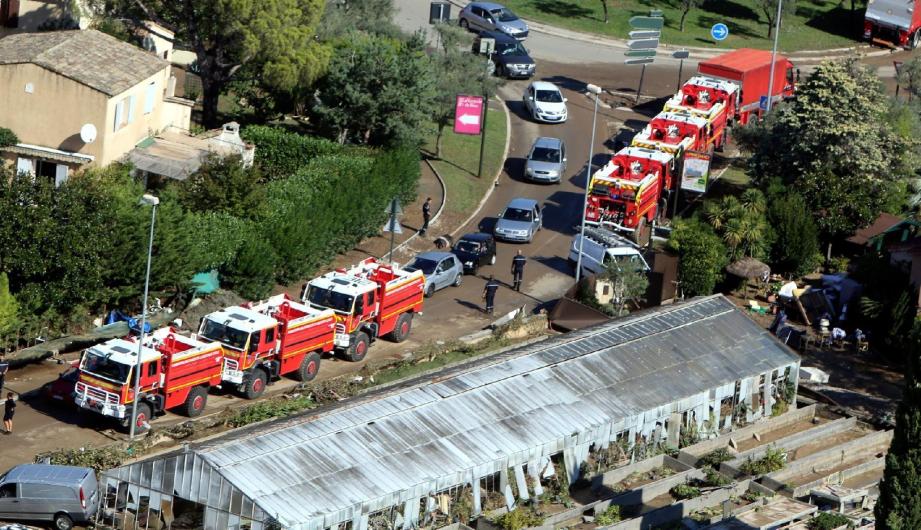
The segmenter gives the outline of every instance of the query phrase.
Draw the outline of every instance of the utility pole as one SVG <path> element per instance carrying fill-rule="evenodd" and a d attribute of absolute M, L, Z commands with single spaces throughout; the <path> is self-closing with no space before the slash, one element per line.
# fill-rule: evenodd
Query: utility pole
<path fill-rule="evenodd" d="M 771 58 L 768 89 L 768 96 L 765 113 L 769 113 L 772 107 L 773 89 L 775 70 L 776 56 L 778 44 L 782 7 L 782 0 L 778 0 L 776 17 L 775 22 L 774 40 L 773 45 Z"/>
<path fill-rule="evenodd" d="M 577 285 L 581 278 L 581 267 L 585 233 L 585 218 L 588 196 L 590 192 L 592 163 L 595 137 L 596 123 L 599 98 L 601 91 L 600 87 L 589 83 L 586 88 L 588 92 L 593 94 L 595 99 L 592 126 L 591 142 L 589 148 L 589 156 L 586 164 L 585 187 L 583 205 L 581 215 L 581 224 L 579 246 L 575 275 Z"/>
<path fill-rule="evenodd" d="M 491 61 L 491 56 L 493 52 L 493 48 L 490 48 L 486 55 L 487 58 L 485 71 L 482 84 L 483 106 L 481 136 L 481 140 L 479 158 L 479 163 L 477 175 L 478 178 L 482 178 L 485 144 L 486 128 L 487 122 L 489 101 L 487 87 L 488 76 L 490 75 L 489 68 Z"/>
<path fill-rule="evenodd" d="M 148 205 L 152 206 L 152 211 L 148 249 L 145 282 L 142 304 L 142 310 L 140 326 L 140 333 L 136 363 L 134 369 L 134 380 L 132 413 L 129 434 L 129 439 L 133 441 L 138 420 L 137 416 L 138 406 L 140 403 L 139 389 L 140 385 L 140 374 L 143 364 L 142 354 L 146 328 L 147 304 L 152 256 L 152 247 L 154 236 L 154 230 L 156 214 L 156 210 L 159 203 L 159 198 L 149 194 L 144 194 L 139 203 L 141 205 Z M 145 419 L 150 422 L 150 417 Z"/>

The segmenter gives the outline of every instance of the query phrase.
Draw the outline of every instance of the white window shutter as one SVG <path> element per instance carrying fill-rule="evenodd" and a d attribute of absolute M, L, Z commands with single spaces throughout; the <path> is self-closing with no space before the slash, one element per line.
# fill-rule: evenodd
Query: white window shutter
<path fill-rule="evenodd" d="M 124 100 L 117 102 L 115 107 L 114 126 L 112 131 L 117 131 L 120 127 L 122 120 L 123 113 L 124 109 Z"/>
<path fill-rule="evenodd" d="M 129 124 L 134 121 L 135 97 L 136 96 L 132 95 L 127 98 L 128 111 L 127 114 L 127 123 Z"/>
<path fill-rule="evenodd" d="M 21 174 L 22 173 L 30 174 L 34 174 L 34 169 L 33 160 L 26 158 L 22 157 L 18 157 L 17 162 L 17 173 Z"/>
<path fill-rule="evenodd" d="M 68 166 L 61 164 L 56 164 L 55 187 L 60 187 L 63 183 L 67 181 L 68 177 Z"/>
<path fill-rule="evenodd" d="M 156 82 L 151 82 L 146 88 L 145 100 L 144 107 L 144 114 L 149 114 L 153 111 L 156 94 Z"/>

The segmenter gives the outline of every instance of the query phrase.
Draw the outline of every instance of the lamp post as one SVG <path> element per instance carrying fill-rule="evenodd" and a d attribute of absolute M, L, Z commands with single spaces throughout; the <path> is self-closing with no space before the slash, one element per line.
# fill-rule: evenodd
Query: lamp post
<path fill-rule="evenodd" d="M 586 173 L 585 190 L 583 200 L 583 205 L 581 215 L 581 222 L 579 246 L 575 275 L 576 283 L 580 282 L 581 276 L 581 268 L 585 228 L 585 214 L 587 206 L 588 195 L 590 191 L 590 184 L 594 144 L 599 97 L 601 91 L 600 87 L 589 83 L 586 87 L 587 91 L 594 95 L 594 107 L 592 125 L 591 142 L 589 148 L 589 154 L 586 166 Z"/>
<path fill-rule="evenodd" d="M 775 22 L 774 40 L 771 57 L 768 90 L 768 96 L 765 113 L 769 113 L 772 107 L 773 85 L 774 81 L 776 56 L 777 51 L 780 25 L 782 5 L 782 0 L 778 0 L 776 17 Z"/>
<path fill-rule="evenodd" d="M 144 291 L 142 302 L 142 311 L 140 327 L 140 335 L 137 354 L 137 358 L 134 373 L 134 402 L 132 408 L 129 439 L 134 440 L 137 421 L 137 406 L 139 402 L 139 390 L 140 374 L 142 366 L 142 352 L 145 335 L 147 308 L 147 301 L 149 290 L 149 283 L 151 266 L 156 210 L 159 203 L 159 199 L 151 194 L 144 194 L 140 200 L 138 205 L 148 205 L 152 206 L 152 210 L 147 260 Z"/>

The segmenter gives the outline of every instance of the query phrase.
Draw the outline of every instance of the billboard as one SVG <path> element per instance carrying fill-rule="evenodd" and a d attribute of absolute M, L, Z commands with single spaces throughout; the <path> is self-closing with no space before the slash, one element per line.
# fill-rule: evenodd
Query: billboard
<path fill-rule="evenodd" d="M 461 134 L 479 135 L 481 132 L 481 118 L 483 110 L 484 98 L 480 96 L 457 95 L 456 100 L 454 122 L 454 133 Z"/>
<path fill-rule="evenodd" d="M 709 153 L 690 151 L 685 153 L 681 182 L 681 189 L 689 191 L 702 193 L 706 191 L 708 185 L 711 157 Z"/>

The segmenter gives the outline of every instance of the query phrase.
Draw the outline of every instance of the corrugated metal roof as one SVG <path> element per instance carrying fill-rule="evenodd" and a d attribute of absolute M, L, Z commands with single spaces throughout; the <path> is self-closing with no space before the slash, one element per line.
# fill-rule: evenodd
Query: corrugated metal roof
<path fill-rule="evenodd" d="M 447 487 L 467 481 L 473 469 L 505 469 L 508 459 L 558 452 L 572 435 L 591 441 L 597 429 L 737 380 L 797 362 L 798 357 L 719 295 L 658 309 L 533 344 L 431 376 L 301 416 L 240 429 L 190 448 L 245 494 L 284 525 L 320 528 L 334 524 L 332 517 L 350 521 L 350 509 L 378 498 L 392 502 L 398 495 L 419 485 Z M 556 447 L 555 451 L 540 451 L 545 447 Z"/>

